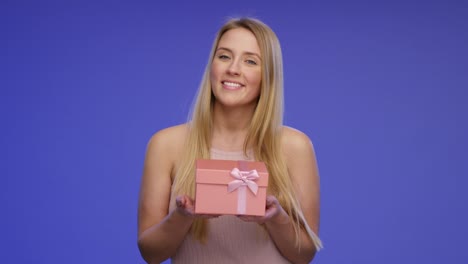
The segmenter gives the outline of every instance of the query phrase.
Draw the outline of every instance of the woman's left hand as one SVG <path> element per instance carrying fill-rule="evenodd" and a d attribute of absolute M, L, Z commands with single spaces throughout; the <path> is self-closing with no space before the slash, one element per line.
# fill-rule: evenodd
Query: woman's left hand
<path fill-rule="evenodd" d="M 272 195 L 268 195 L 266 198 L 266 208 L 265 215 L 263 216 L 238 215 L 238 217 L 244 221 L 249 222 L 255 222 L 261 224 L 269 222 L 273 222 L 279 224 L 287 224 L 290 220 L 288 215 L 282 207 L 276 197 Z"/>

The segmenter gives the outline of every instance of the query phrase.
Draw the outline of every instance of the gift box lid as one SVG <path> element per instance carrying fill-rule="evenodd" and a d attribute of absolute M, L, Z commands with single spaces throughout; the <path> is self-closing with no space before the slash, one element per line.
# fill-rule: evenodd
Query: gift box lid
<path fill-rule="evenodd" d="M 202 183 L 207 184 L 215 184 L 224 185 L 230 183 L 234 178 L 229 174 L 235 167 L 241 171 L 247 171 L 256 170 L 259 176 L 259 179 L 255 181 L 259 187 L 266 187 L 268 184 L 268 172 L 265 163 L 257 161 L 242 161 L 224 160 L 202 159 L 197 159 L 196 162 L 196 183 L 198 184 Z"/>

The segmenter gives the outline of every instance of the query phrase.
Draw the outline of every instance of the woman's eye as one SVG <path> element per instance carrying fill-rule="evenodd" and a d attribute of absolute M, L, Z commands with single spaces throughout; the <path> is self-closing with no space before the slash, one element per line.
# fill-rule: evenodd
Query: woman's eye
<path fill-rule="evenodd" d="M 226 55 L 219 55 L 218 58 L 222 60 L 225 60 L 230 58 Z"/>
<path fill-rule="evenodd" d="M 247 63 L 253 65 L 257 65 L 257 62 L 253 60 L 246 60 Z"/>

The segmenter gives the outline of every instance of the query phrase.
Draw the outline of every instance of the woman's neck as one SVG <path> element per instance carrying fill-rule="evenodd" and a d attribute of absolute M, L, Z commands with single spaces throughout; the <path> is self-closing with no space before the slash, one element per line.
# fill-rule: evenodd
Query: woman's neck
<path fill-rule="evenodd" d="M 212 147 L 215 148 L 230 151 L 239 150 L 243 149 L 244 143 L 253 114 L 255 108 L 246 107 L 228 108 L 215 104 L 213 111 L 213 130 Z"/>

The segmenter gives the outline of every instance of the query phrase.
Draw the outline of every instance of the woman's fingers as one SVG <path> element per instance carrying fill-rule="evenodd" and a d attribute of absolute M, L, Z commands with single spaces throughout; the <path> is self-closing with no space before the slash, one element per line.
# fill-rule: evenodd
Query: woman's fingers
<path fill-rule="evenodd" d="M 198 217 L 206 219 L 216 218 L 220 216 L 221 215 L 205 214 L 195 214 L 194 210 L 194 206 L 195 202 L 189 197 L 185 195 L 181 195 L 176 197 L 176 204 L 177 208 L 182 214 L 195 217 Z"/>
<path fill-rule="evenodd" d="M 203 214 L 202 214 L 198 214 L 195 216 L 200 217 L 206 219 L 218 218 L 220 215 Z"/>
<path fill-rule="evenodd" d="M 275 196 L 270 195 L 266 197 L 266 206 L 267 208 L 273 206 L 280 207 L 280 206 L 279 202 Z"/>
<path fill-rule="evenodd" d="M 193 216 L 194 212 L 190 197 L 183 195 L 176 197 L 176 207 L 177 211 L 184 215 L 189 216 Z"/>
<path fill-rule="evenodd" d="M 276 198 L 273 196 L 270 195 L 266 197 L 266 206 L 270 206 L 275 203 Z"/>
<path fill-rule="evenodd" d="M 286 214 L 279 203 L 279 202 L 275 196 L 270 195 L 266 197 L 266 206 L 265 215 L 263 216 L 254 216 L 242 215 L 238 215 L 238 218 L 244 221 L 251 222 L 256 222 L 260 224 L 263 223 L 270 221 L 273 219 L 276 221 L 276 219 L 281 215 L 281 218 L 281 219 L 285 218 L 289 218 L 288 217 L 287 215 L 282 216 L 281 214 Z"/>

